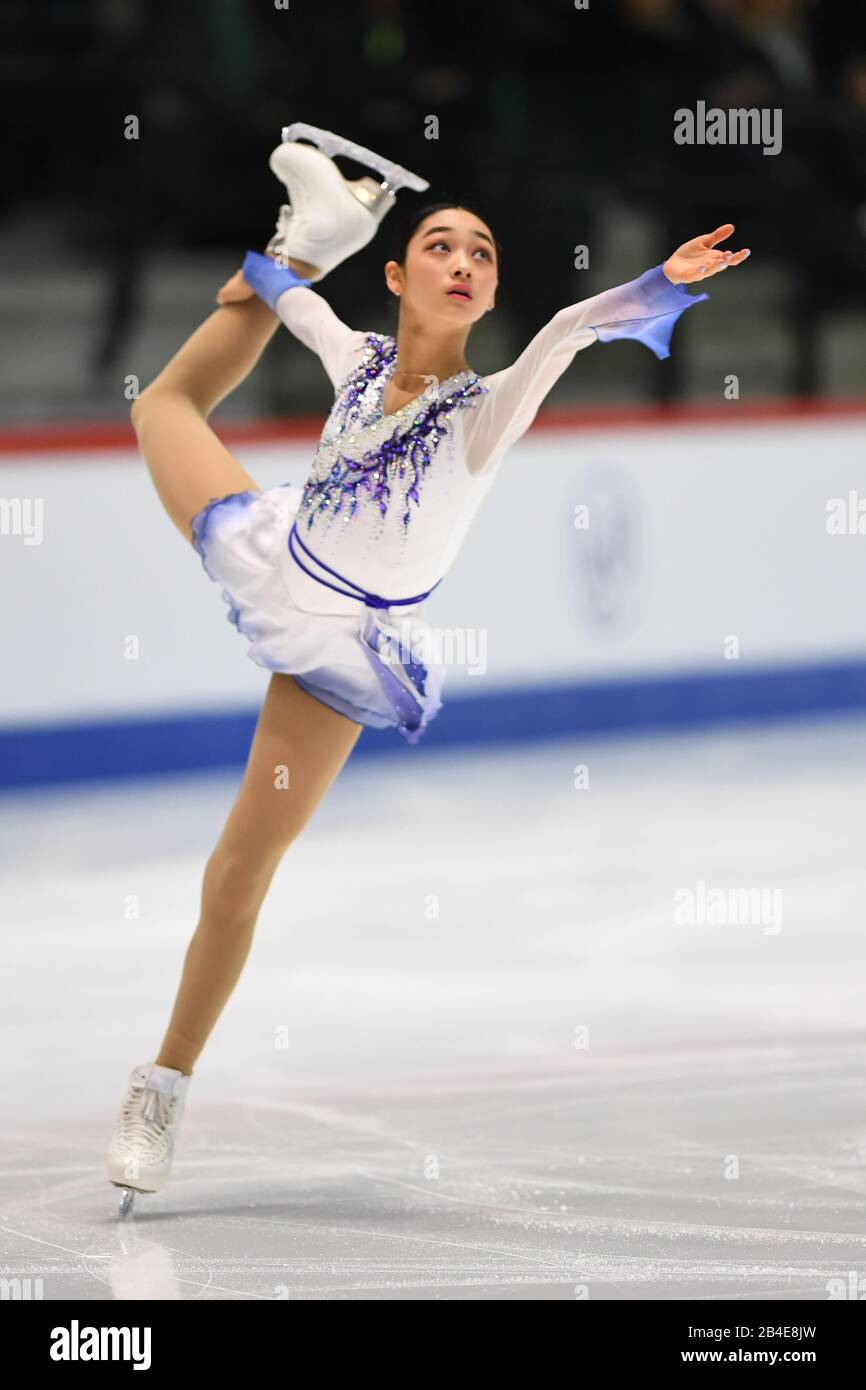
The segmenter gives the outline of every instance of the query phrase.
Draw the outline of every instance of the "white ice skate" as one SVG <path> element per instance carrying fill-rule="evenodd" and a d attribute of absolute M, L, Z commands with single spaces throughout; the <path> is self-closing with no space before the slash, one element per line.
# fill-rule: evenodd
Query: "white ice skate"
<path fill-rule="evenodd" d="M 281 206 L 276 233 L 266 248 L 282 258 L 292 258 L 318 267 L 319 273 L 309 278 L 318 280 L 371 240 L 387 212 L 394 206 L 397 191 L 404 186 L 420 192 L 430 187 L 428 182 L 399 165 L 333 133 L 299 122 L 282 129 L 282 143 L 272 152 L 269 162 L 271 170 L 287 187 L 291 204 Z M 381 173 L 381 183 L 366 175 L 354 181 L 345 179 L 333 161 L 332 155 L 344 155 Z M 318 149 L 299 140 L 312 141 Z"/>
<path fill-rule="evenodd" d="M 156 1192 L 165 1184 L 171 1169 L 174 1146 L 191 1076 L 174 1069 L 152 1064 L 144 1064 L 134 1068 L 130 1075 L 127 1094 L 117 1119 L 108 1155 L 108 1177 L 113 1184 L 122 1188 L 119 1215 L 124 1217 L 132 1207 L 135 1192 Z"/>

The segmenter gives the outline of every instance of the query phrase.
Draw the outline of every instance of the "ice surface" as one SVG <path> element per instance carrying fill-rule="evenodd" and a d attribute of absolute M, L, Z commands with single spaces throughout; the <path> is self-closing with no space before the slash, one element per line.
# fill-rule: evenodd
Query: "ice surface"
<path fill-rule="evenodd" d="M 195 1071 L 170 1182 L 158 1196 L 138 1196 L 132 1220 L 116 1222 L 118 1192 L 105 1178 L 105 1151 L 130 1068 L 156 1055 L 197 911 L 201 871 L 231 804 L 240 774 L 12 795 L 0 799 L 3 1098 L 0 1247 L 3 1276 L 42 1279 L 44 1299 L 526 1299 L 827 1299 L 827 1280 L 866 1275 L 864 1049 L 866 726 L 846 720 L 774 730 L 613 742 L 576 739 L 509 750 L 405 751 L 405 757 L 351 762 L 281 865 L 264 908 L 247 968 Z M 674 896 L 703 882 L 708 891 L 763 890 L 781 909 L 780 921 L 678 923 Z"/>

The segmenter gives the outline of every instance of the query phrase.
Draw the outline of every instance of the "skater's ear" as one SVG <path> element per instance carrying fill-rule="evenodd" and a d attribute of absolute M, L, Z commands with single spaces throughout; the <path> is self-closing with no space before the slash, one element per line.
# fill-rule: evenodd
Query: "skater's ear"
<path fill-rule="evenodd" d="M 398 296 L 402 293 L 405 287 L 405 276 L 401 265 L 396 260 L 392 259 L 385 264 L 384 271 L 386 284 L 388 289 L 393 295 Z"/>

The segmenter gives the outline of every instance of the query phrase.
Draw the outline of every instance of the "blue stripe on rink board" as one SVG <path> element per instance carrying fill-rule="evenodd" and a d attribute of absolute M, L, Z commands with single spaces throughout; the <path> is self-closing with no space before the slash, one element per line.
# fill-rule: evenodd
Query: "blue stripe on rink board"
<path fill-rule="evenodd" d="M 408 747 L 396 731 L 365 729 L 352 756 L 389 754 L 415 759 L 426 749 L 457 744 L 507 743 L 561 736 L 664 731 L 700 726 L 866 710 L 866 660 L 857 662 L 696 675 L 683 675 L 502 690 L 478 697 L 445 696 L 445 704 L 416 747 Z M 119 721 L 98 721 L 0 729 L 0 787 L 9 788 L 136 777 L 244 765 L 256 723 L 257 709 L 244 714 L 194 713 Z"/>

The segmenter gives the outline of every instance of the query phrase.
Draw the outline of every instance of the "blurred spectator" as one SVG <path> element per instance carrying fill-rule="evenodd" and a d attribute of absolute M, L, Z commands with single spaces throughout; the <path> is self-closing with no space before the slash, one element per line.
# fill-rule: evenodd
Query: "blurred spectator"
<path fill-rule="evenodd" d="M 153 248 L 224 248 L 228 261 L 269 237 L 282 195 L 266 165 L 282 125 L 298 119 L 336 130 L 428 175 L 431 197 L 466 201 L 489 218 L 505 247 L 505 302 L 518 348 L 561 306 L 588 292 L 563 248 L 593 243 L 598 212 L 612 196 L 656 218 L 663 244 L 731 217 L 766 264 L 786 265 L 797 286 L 792 307 L 801 329 L 800 389 L 811 389 L 815 376 L 807 342 L 824 307 L 866 305 L 866 5 L 798 0 L 608 0 L 578 11 L 573 0 L 502 0 L 496 7 L 400 0 L 320 1 L 315 7 L 252 5 L 245 0 L 134 3 L 130 0 L 8 0 L 0 15 L 0 116 L 11 133 L 0 203 L 3 233 L 38 267 L 45 248 L 31 243 L 35 211 L 44 212 L 45 237 L 62 241 L 66 259 L 104 268 L 105 294 L 93 367 L 98 373 L 116 365 L 137 322 L 142 271 Z M 673 140 L 674 111 L 704 100 L 708 106 L 782 108 L 783 152 L 768 157 L 755 145 L 679 146 Z M 379 290 L 384 242 L 379 239 L 329 279 L 328 294 L 343 317 L 360 321 L 386 302 Z M 124 139 L 124 119 L 132 113 L 141 121 L 138 141 Z M 668 366 L 665 382 L 675 389 L 677 367 Z"/>

